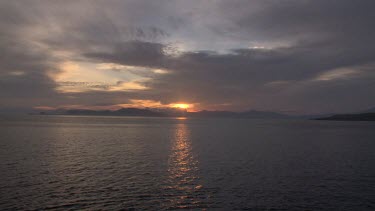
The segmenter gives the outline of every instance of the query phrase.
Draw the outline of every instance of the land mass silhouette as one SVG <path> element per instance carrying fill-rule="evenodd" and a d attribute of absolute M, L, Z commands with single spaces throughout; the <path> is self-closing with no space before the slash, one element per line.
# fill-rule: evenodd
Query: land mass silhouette
<path fill-rule="evenodd" d="M 128 108 L 123 108 L 116 110 L 101 110 L 79 109 L 58 109 L 56 110 L 39 112 L 38 114 L 45 115 L 77 115 L 100 116 L 132 116 L 155 117 L 185 117 L 208 118 L 243 118 L 248 119 L 252 118 L 257 119 L 300 119 L 323 120 L 353 121 L 375 121 L 375 108 L 369 109 L 362 112 L 347 114 L 332 114 L 310 115 L 290 115 L 269 111 L 262 111 L 252 110 L 240 112 L 228 111 L 212 111 L 204 110 L 192 112 L 183 109 L 171 108 L 137 108 L 132 107 Z"/>
<path fill-rule="evenodd" d="M 375 121 L 375 113 L 361 113 L 357 114 L 340 114 L 329 116 L 330 117 L 317 118 L 314 120 L 327 120 L 344 121 Z"/>
<path fill-rule="evenodd" d="M 191 117 L 218 118 L 274 118 L 281 119 L 292 118 L 291 116 L 274 112 L 264 111 L 259 111 L 253 110 L 241 112 L 225 111 L 209 111 L 205 110 L 194 112 L 190 112 L 186 110 L 180 109 L 169 108 L 164 109 L 144 108 L 122 108 L 117 110 L 100 110 L 78 109 L 71 109 L 67 110 L 61 109 L 50 111 L 39 112 L 39 114 L 46 115 L 79 115 L 102 116 L 133 116 L 166 117 Z"/>

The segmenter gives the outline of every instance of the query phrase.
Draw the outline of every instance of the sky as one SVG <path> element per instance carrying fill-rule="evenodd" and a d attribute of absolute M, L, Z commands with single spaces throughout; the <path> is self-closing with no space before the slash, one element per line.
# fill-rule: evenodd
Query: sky
<path fill-rule="evenodd" d="M 293 114 L 310 114 L 346 112 L 365 110 L 375 106 L 375 1 L 371 0 L 225 0 L 152 0 L 66 0 L 62 1 L 36 0 L 0 1 L 0 111 L 11 112 L 15 111 L 81 108 L 92 109 L 117 109 L 125 107 L 186 107 L 191 111 L 206 110 L 221 110 L 242 111 L 251 110 L 272 111 Z"/>

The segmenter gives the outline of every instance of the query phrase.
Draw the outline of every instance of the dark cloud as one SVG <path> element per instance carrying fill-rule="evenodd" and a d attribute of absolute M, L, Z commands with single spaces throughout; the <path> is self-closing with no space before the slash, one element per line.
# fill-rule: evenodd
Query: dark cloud
<path fill-rule="evenodd" d="M 155 100 L 166 104 L 177 102 L 199 103 L 200 108 L 238 110 L 255 109 L 312 113 L 361 110 L 375 105 L 374 73 L 375 53 L 374 1 L 366 0 L 355 2 L 347 0 L 318 1 L 302 0 L 271 1 L 267 0 L 236 1 L 151 1 L 67 1 L 62 2 L 40 1 L 12 1 L 0 3 L 0 95 L 4 100 L 0 103 L 0 107 L 21 107 L 70 105 L 105 105 L 130 103 L 132 99 Z M 149 79 L 140 82 L 149 89 L 108 92 L 91 90 L 80 93 L 63 93 L 55 90 L 63 83 L 54 80 L 54 75 L 62 72 L 61 63 L 66 61 L 93 63 L 113 63 L 119 65 L 140 67 L 140 70 L 121 70 Z M 83 85 L 93 88 L 107 88 L 107 83 L 93 85 L 83 77 L 74 82 L 64 82 L 73 86 Z M 166 74 L 151 73 L 143 68 L 167 70 Z"/>
<path fill-rule="evenodd" d="M 110 52 L 100 52 L 102 51 L 94 52 L 88 52 L 83 55 L 86 57 L 105 62 L 110 62 L 117 63 L 125 65 L 130 65 L 146 67 L 161 67 L 167 58 L 166 57 L 164 51 L 165 47 L 163 44 L 157 43 L 146 42 L 138 41 L 130 41 L 126 42 L 118 43 L 114 45 Z"/>

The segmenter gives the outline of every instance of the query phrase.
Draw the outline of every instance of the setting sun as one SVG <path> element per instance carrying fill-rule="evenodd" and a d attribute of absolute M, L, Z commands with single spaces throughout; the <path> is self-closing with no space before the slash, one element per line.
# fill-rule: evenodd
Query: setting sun
<path fill-rule="evenodd" d="M 176 108 L 183 109 L 187 109 L 191 106 L 188 104 L 184 104 L 180 103 L 178 104 L 172 104 L 171 107 Z"/>

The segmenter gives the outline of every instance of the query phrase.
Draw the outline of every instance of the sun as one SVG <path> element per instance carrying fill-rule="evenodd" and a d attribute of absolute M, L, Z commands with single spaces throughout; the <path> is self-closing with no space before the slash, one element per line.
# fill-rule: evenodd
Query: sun
<path fill-rule="evenodd" d="M 191 106 L 188 104 L 179 103 L 177 104 L 172 104 L 171 107 L 176 108 L 183 109 L 187 109 Z"/>

